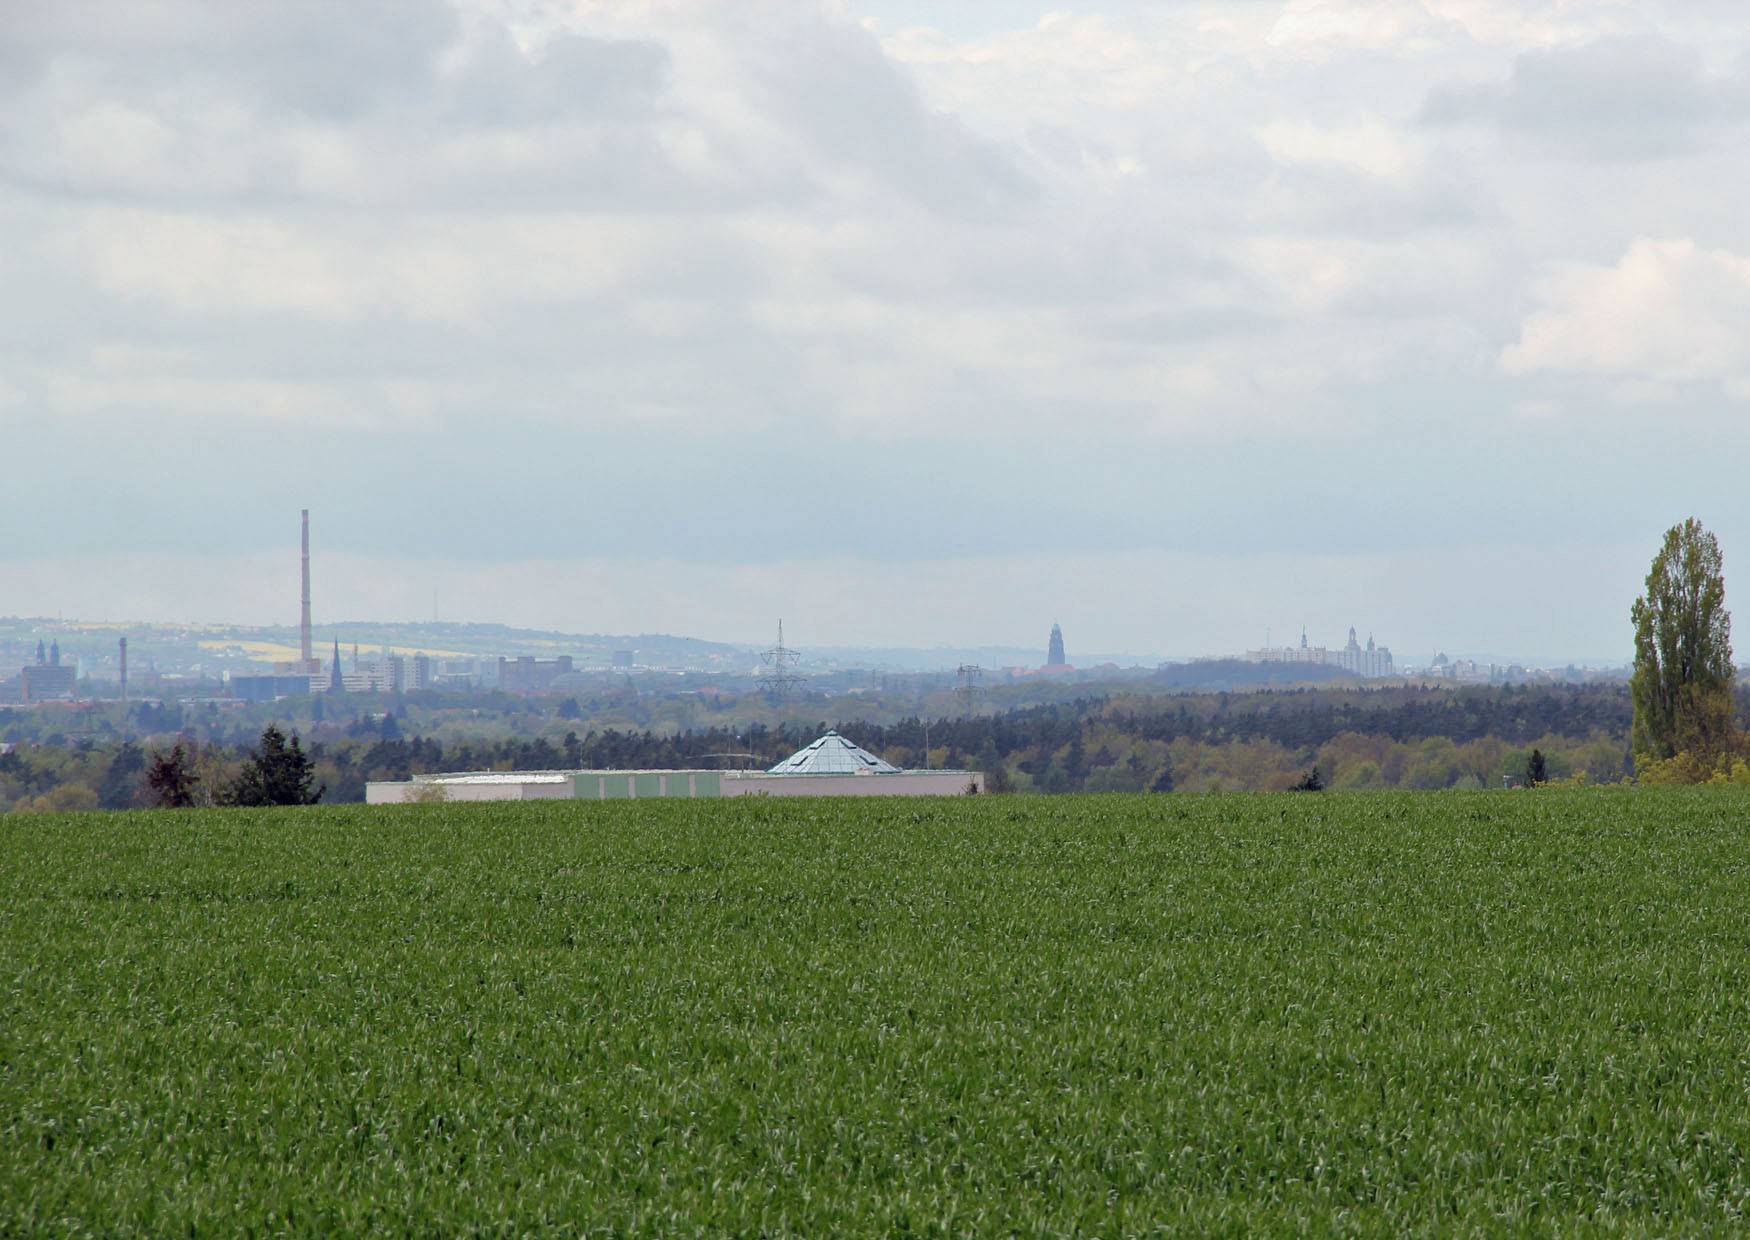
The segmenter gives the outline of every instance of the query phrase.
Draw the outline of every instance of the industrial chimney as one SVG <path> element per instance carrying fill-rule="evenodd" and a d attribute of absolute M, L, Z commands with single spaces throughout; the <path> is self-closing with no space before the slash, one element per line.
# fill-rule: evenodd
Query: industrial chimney
<path fill-rule="evenodd" d="M 301 510 L 302 526 L 302 581 L 300 635 L 300 656 L 307 670 L 313 659 L 311 612 L 310 560 L 309 541 L 309 510 Z"/>
<path fill-rule="evenodd" d="M 128 642 L 126 637 L 122 636 L 119 640 L 119 666 L 120 698 L 125 704 L 128 694 L 128 662 L 127 658 Z"/>

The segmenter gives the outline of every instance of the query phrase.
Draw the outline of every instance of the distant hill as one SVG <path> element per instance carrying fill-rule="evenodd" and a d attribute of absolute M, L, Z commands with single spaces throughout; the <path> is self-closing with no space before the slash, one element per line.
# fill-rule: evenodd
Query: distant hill
<path fill-rule="evenodd" d="M 630 651 L 639 667 L 739 672 L 754 668 L 758 657 L 747 647 L 665 634 L 574 634 L 493 624 L 351 620 L 315 625 L 316 652 L 325 658 L 337 639 L 348 656 L 355 643 L 363 653 L 389 647 L 400 653 L 426 652 L 441 657 L 572 657 L 582 669 L 613 666 L 617 652 Z M 33 660 L 36 641 L 57 643 L 65 662 L 76 663 L 82 675 L 114 679 L 118 636 L 127 635 L 135 672 L 194 673 L 209 676 L 262 670 L 276 660 L 296 658 L 300 638 L 296 625 L 249 626 L 217 624 L 118 623 L 41 618 L 0 618 L 0 673 Z"/>
<path fill-rule="evenodd" d="M 401 651 L 433 650 L 489 657 L 531 656 L 549 658 L 567 654 L 583 666 L 611 666 L 616 652 L 631 651 L 638 666 L 727 670 L 751 666 L 755 658 L 745 646 L 667 634 L 578 634 L 552 630 L 523 629 L 501 624 L 452 622 L 420 622 L 398 623 L 359 620 L 318 625 L 319 644 L 328 645 L 338 636 L 344 648 L 355 642 L 363 649 L 378 649 L 385 645 Z M 292 625 L 262 631 L 296 643 L 297 631 Z"/>
<path fill-rule="evenodd" d="M 900 672 L 951 671 L 963 664 L 973 664 L 990 671 L 1008 668 L 1038 668 L 1045 662 L 1045 642 L 1037 647 L 1005 647 L 1001 646 L 912 648 L 843 646 L 799 647 L 803 664 L 842 668 L 859 668 Z M 1081 653 L 1072 647 L 1069 652 L 1070 665 L 1083 669 L 1113 665 L 1123 668 L 1156 667 L 1161 656 L 1095 652 Z"/>

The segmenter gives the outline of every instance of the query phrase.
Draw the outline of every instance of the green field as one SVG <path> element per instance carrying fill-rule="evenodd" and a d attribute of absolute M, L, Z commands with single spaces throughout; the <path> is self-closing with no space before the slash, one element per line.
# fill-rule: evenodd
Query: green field
<path fill-rule="evenodd" d="M 1729 789 L 1510 793 L 952 800 L 935 802 L 740 801 L 224 811 L 0 819 L 0 1234 L 469 1233 L 1132 1233 L 1163 1229 L 1218 1231 L 1728 1230 L 1740 1225 L 1750 1184 L 1750 797 Z"/>

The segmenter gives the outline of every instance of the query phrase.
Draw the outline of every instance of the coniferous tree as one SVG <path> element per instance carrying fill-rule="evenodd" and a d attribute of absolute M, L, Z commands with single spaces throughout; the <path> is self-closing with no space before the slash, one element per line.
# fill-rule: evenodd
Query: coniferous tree
<path fill-rule="evenodd" d="M 1635 628 L 1635 666 L 1631 686 L 1634 709 L 1632 747 L 1638 759 L 1661 760 L 1686 752 L 1706 759 L 1729 748 L 1733 740 L 1732 661 L 1729 614 L 1726 610 L 1722 555 L 1716 538 L 1692 518 L 1669 530 L 1646 578 L 1646 594 L 1635 601 L 1631 613 Z"/>
<path fill-rule="evenodd" d="M 131 742 L 124 742 L 110 762 L 98 790 L 99 804 L 106 809 L 126 809 L 136 804 L 141 792 L 142 775 L 147 771 L 147 759 L 139 746 Z"/>
<path fill-rule="evenodd" d="M 312 788 L 315 780 L 314 763 L 303 751 L 296 733 L 288 740 L 276 725 L 270 723 L 263 731 L 257 749 L 250 755 L 229 791 L 229 803 L 240 806 L 314 805 L 326 790 L 326 786 Z"/>
<path fill-rule="evenodd" d="M 1528 757 L 1526 769 L 1526 781 L 1529 786 L 1535 787 L 1548 782 L 1547 760 L 1539 748 L 1534 748 Z"/>

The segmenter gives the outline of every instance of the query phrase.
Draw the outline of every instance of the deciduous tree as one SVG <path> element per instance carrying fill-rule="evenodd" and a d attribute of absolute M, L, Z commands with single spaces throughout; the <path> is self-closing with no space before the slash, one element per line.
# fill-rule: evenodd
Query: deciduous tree
<path fill-rule="evenodd" d="M 183 742 L 179 740 L 168 754 L 158 751 L 154 752 L 146 776 L 146 783 L 155 805 L 161 808 L 187 808 L 195 805 L 195 789 L 200 780 L 195 773 L 193 761 Z"/>
<path fill-rule="evenodd" d="M 1646 580 L 1646 593 L 1632 605 L 1636 649 L 1632 689 L 1634 711 L 1632 746 L 1638 761 L 1662 761 L 1686 752 L 1706 760 L 1730 750 L 1734 743 L 1730 617 L 1726 610 L 1722 555 L 1716 538 L 1692 518 L 1668 530 Z"/>

